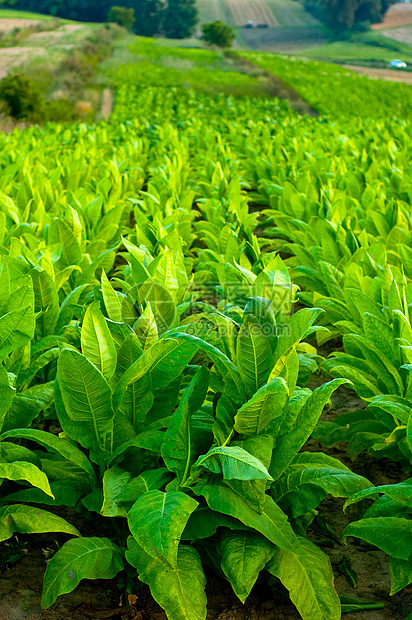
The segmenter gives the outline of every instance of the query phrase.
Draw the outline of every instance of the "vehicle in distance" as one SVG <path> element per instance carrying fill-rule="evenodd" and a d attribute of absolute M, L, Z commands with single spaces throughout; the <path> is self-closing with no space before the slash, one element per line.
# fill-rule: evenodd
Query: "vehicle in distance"
<path fill-rule="evenodd" d="M 389 62 L 389 66 L 397 68 L 406 68 L 407 66 L 407 65 L 404 61 L 397 59 L 396 59 Z"/>

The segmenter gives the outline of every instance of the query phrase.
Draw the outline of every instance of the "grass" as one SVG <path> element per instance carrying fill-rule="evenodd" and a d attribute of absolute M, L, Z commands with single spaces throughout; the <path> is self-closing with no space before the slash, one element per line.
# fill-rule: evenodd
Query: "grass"
<path fill-rule="evenodd" d="M 412 48 L 401 50 L 392 50 L 359 42 L 339 41 L 337 42 L 327 43 L 318 47 L 305 50 L 304 55 L 307 57 L 322 60 L 345 62 L 353 64 L 360 62 L 387 64 L 392 60 L 400 56 L 406 63 L 412 63 Z"/>
<path fill-rule="evenodd" d="M 30 12 L 16 10 L 4 9 L 0 9 L 0 19 L 5 19 L 9 18 L 18 19 L 23 19 L 44 20 L 48 20 L 57 19 L 53 16 L 47 15 Z M 63 24 L 76 24 L 80 22 L 78 22 L 71 20 L 59 18 L 59 21 Z"/>

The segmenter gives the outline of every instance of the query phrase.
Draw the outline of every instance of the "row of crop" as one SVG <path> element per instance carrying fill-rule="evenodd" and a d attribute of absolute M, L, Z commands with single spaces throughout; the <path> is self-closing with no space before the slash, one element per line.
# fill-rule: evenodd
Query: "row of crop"
<path fill-rule="evenodd" d="M 304 58 L 256 52 L 242 52 L 241 56 L 249 60 L 279 77 L 295 88 L 304 99 L 309 103 L 323 116 L 329 116 L 335 118 L 349 118 L 382 119 L 395 117 L 402 118 L 410 118 L 412 114 L 412 87 L 408 84 L 372 79 L 355 73 L 344 66 L 340 67 L 332 63 L 314 61 Z"/>
<path fill-rule="evenodd" d="M 2 213 L 0 350 L 2 507 L 0 512 L 3 541 L 14 532 L 60 531 L 78 536 L 79 532 L 65 520 L 31 504 L 73 507 L 78 513 L 117 519 L 112 538 L 72 538 L 48 561 L 43 598 L 45 608 L 84 578 L 114 577 L 129 562 L 171 619 L 206 617 L 203 563 L 228 579 L 243 602 L 262 570 L 281 579 L 304 620 L 339 619 L 341 610 L 328 557 L 305 536 L 325 495 L 357 499 L 359 493 L 377 494 L 371 483 L 326 454 L 299 452 L 311 434 L 337 433 L 340 429 L 316 425 L 322 409 L 337 386 L 355 378 L 325 365 L 307 338 L 322 340 L 342 330 L 327 307 L 339 269 L 355 281 L 364 268 L 364 295 L 381 290 L 373 269 L 382 263 L 382 291 L 389 285 L 384 256 L 398 252 L 393 231 L 399 229 L 399 246 L 411 248 L 408 214 L 410 133 L 408 123 L 319 124 L 315 119 L 299 118 L 276 101 L 203 97 L 165 89 L 142 91 L 122 89 L 111 126 L 33 129 L 2 138 L 0 204 Z M 394 571 L 409 570 L 409 545 L 411 514 L 406 484 L 396 485 L 393 509 L 406 493 L 401 516 L 373 515 L 375 519 L 395 518 L 388 538 L 373 540 L 396 559 Z M 374 381 L 386 399 L 367 408 L 378 422 L 398 424 L 387 416 L 386 373 Z M 409 460 L 408 422 L 395 432 L 392 453 Z M 340 377 L 312 391 L 305 386 L 320 364 Z M 300 299 L 313 307 L 291 314 L 296 288 L 289 275 L 305 290 Z M 403 400 L 408 398 L 408 369 L 401 369 L 404 342 L 397 343 Z M 363 536 L 365 520 L 349 525 L 344 534 Z M 277 254 L 278 249 L 297 255 L 287 267 Z M 56 423 L 63 429 L 58 436 L 39 428 Z M 252 203 L 269 206 L 263 222 Z M 386 315 L 396 311 L 393 290 Z M 396 400 L 398 417 L 407 414 Z M 353 281 L 345 297 L 352 300 Z M 358 315 L 351 322 L 364 328 Z"/>

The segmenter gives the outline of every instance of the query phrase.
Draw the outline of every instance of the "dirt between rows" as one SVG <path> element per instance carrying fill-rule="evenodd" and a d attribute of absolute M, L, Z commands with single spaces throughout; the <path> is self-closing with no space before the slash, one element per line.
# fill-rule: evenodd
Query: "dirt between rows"
<path fill-rule="evenodd" d="M 378 79 L 388 81 L 399 82 L 408 84 L 412 84 L 412 72 L 397 70 L 387 69 L 373 68 L 365 66 L 351 65 L 342 65 L 344 68 L 349 69 L 358 73 L 364 74 L 373 79 Z"/>
<path fill-rule="evenodd" d="M 147 586 L 140 586 L 130 598 L 119 589 L 117 579 L 91 581 L 83 580 L 74 592 L 60 597 L 50 609 L 42 610 L 40 606 L 42 579 L 46 566 L 42 548 L 53 546 L 55 540 L 61 545 L 66 539 L 59 534 L 18 536 L 26 545 L 28 554 L 0 575 L 0 620 L 99 620 L 105 618 L 124 620 L 166 620 L 166 614 L 152 598 Z M 404 620 L 412 610 L 412 585 L 390 598 L 389 559 L 383 552 L 367 550 L 353 538 L 348 538 L 348 545 L 342 546 L 335 543 L 321 547 L 329 555 L 334 570 L 336 587 L 339 594 L 369 602 L 375 601 L 384 602 L 384 609 L 344 613 L 343 620 Z M 294 620 L 300 616 L 288 598 L 287 591 L 280 584 L 269 586 L 261 576 L 244 606 L 234 595 L 229 583 L 207 572 L 208 620 Z M 346 453 L 345 444 L 340 444 L 327 448 L 322 448 L 317 440 L 311 439 L 304 448 L 311 451 L 323 451 L 341 460 L 356 472 L 367 477 L 374 485 L 398 482 L 406 477 L 397 464 L 385 459 L 377 460 L 366 454 L 359 455 L 352 463 Z M 320 510 L 339 537 L 349 521 L 360 517 L 358 505 L 351 507 L 345 515 L 342 510 L 343 501 L 328 497 L 322 503 Z M 102 517 L 89 522 L 70 509 L 54 509 L 62 516 L 76 525 L 84 536 L 111 536 L 107 521 Z M 362 404 L 354 393 L 342 386 L 332 397 L 332 409 L 322 414 L 323 418 L 332 420 L 341 413 L 359 408 Z M 358 577 L 358 583 L 355 590 L 337 566 L 345 556 L 349 558 Z M 307 535 L 316 543 L 322 537 L 310 528 Z M 0 546 L 0 555 L 4 550 L 4 542 Z M 316 387 L 316 380 L 310 387 Z"/>

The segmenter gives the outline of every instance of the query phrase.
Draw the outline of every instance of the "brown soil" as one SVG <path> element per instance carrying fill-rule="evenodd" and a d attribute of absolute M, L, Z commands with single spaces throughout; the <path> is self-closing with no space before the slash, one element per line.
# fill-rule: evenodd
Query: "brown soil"
<path fill-rule="evenodd" d="M 37 20 L 30 19 L 10 18 L 2 18 L 0 21 L 0 32 L 7 34 L 15 28 L 23 28 L 34 27 L 42 23 L 41 21 Z"/>
<path fill-rule="evenodd" d="M 342 65 L 346 68 L 356 72 L 364 74 L 373 79 L 378 79 L 387 81 L 400 82 L 408 84 L 412 84 L 412 72 L 390 69 L 385 69 L 373 68 L 364 66 L 350 65 Z"/>
<path fill-rule="evenodd" d="M 109 88 L 105 88 L 103 92 L 102 98 L 101 111 L 101 118 L 106 121 L 109 120 L 110 115 L 113 107 L 113 96 L 111 91 Z"/>
<path fill-rule="evenodd" d="M 37 48 L 29 47 L 12 47 L 8 48 L 0 48 L 0 79 L 6 76 L 10 69 L 19 65 L 31 59 L 36 55 L 42 54 L 45 50 L 43 48 L 35 47 Z"/>
<path fill-rule="evenodd" d="M 404 26 L 408 24 L 412 24 L 412 6 L 409 4 L 395 3 L 397 4 L 391 6 L 388 11 L 383 22 L 372 26 L 373 30 L 381 30 L 387 28 L 393 28 L 401 26 Z"/>

